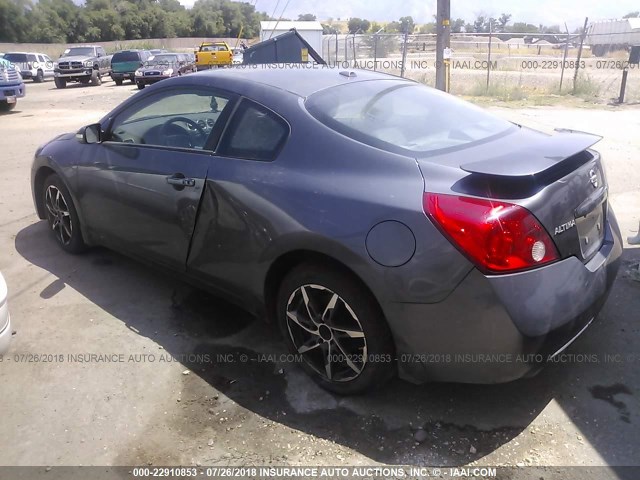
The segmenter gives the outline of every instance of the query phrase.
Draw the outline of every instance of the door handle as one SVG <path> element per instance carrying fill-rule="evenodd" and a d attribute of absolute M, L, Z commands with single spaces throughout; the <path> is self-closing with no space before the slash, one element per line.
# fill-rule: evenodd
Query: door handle
<path fill-rule="evenodd" d="M 173 176 L 167 177 L 167 183 L 171 185 L 183 187 L 195 187 L 196 183 L 195 179 L 182 177 L 175 175 Z"/>

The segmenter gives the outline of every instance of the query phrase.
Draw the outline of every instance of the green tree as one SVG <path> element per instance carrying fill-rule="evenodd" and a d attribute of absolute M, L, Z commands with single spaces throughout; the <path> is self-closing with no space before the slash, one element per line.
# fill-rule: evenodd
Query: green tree
<path fill-rule="evenodd" d="M 415 28 L 415 23 L 412 17 L 410 16 L 404 16 L 399 19 L 399 22 L 400 26 L 399 31 L 402 33 L 407 33 L 411 34 L 414 32 Z"/>
<path fill-rule="evenodd" d="M 458 18 L 451 23 L 451 32 L 454 33 L 461 33 L 465 26 L 465 22 L 462 18 Z M 433 23 L 434 27 L 434 34 L 435 32 L 435 23 Z"/>
<path fill-rule="evenodd" d="M 316 21 L 317 19 L 318 18 L 314 15 L 310 13 L 305 13 L 307 14 L 301 14 L 299 15 L 297 20 L 300 21 Z"/>
<path fill-rule="evenodd" d="M 513 15 L 509 14 L 502 13 L 500 17 L 498 18 L 497 23 L 497 31 L 500 32 L 505 32 L 506 30 L 507 24 L 509 23 L 512 16 Z"/>
<path fill-rule="evenodd" d="M 538 27 L 534 25 L 523 22 L 516 22 L 511 26 L 507 28 L 507 32 L 514 33 L 539 33 Z"/>
<path fill-rule="evenodd" d="M 361 19 L 356 17 L 354 17 L 349 20 L 348 25 L 348 29 L 349 33 L 353 34 L 357 32 L 363 33 L 368 31 L 371 25 L 369 21 L 365 19 Z"/>
<path fill-rule="evenodd" d="M 623 19 L 634 18 L 640 17 L 640 11 L 634 11 L 629 13 L 628 13 L 622 17 Z"/>

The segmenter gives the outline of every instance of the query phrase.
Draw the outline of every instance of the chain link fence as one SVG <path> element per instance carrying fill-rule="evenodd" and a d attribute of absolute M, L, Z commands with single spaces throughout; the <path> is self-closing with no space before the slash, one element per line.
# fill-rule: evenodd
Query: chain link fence
<path fill-rule="evenodd" d="M 516 34 L 462 34 L 451 34 L 451 93 L 465 95 L 494 97 L 503 100 L 518 100 L 540 96 L 561 96 L 570 94 L 599 103 L 613 103 L 619 100 L 623 72 L 627 70 L 625 103 L 640 103 L 640 65 L 629 63 L 631 46 L 627 35 L 621 33 L 599 38 L 588 35 Z M 323 57 L 328 64 L 348 68 L 361 68 L 386 72 L 416 80 L 435 87 L 436 55 L 436 34 L 418 34 L 408 35 L 383 33 L 360 35 L 324 35 L 323 40 Z"/>

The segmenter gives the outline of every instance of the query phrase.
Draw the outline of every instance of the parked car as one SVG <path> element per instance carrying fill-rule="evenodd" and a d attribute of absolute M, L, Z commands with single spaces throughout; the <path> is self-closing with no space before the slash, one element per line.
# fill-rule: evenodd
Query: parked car
<path fill-rule="evenodd" d="M 8 351 L 12 336 L 12 332 L 9 312 L 7 302 L 8 295 L 7 290 L 7 285 L 1 273 L 0 275 L 0 356 L 4 354 Z"/>
<path fill-rule="evenodd" d="M 195 53 L 197 71 L 233 65 L 232 64 L 232 54 L 230 46 L 225 41 L 220 41 L 218 42 L 203 42 Z"/>
<path fill-rule="evenodd" d="M 19 66 L 23 79 L 31 78 L 34 82 L 41 83 L 47 78 L 53 78 L 54 74 L 54 62 L 45 54 L 34 52 L 8 52 L 3 57 L 15 65 Z"/>
<path fill-rule="evenodd" d="M 104 48 L 100 46 L 79 46 L 67 48 L 58 61 L 54 73 L 54 80 L 57 88 L 65 88 L 68 82 L 78 82 L 82 84 L 91 84 L 96 86 L 101 85 L 103 76 L 109 76 L 111 69 L 111 56 L 106 55 Z"/>
<path fill-rule="evenodd" d="M 232 50 L 233 58 L 232 56 L 232 61 L 233 65 L 239 65 L 243 64 L 244 58 L 244 50 L 241 48 L 235 48 Z"/>
<path fill-rule="evenodd" d="M 126 78 L 135 84 L 135 73 L 137 69 L 142 67 L 145 61 L 146 61 L 152 56 L 151 52 L 144 50 L 125 50 L 123 51 L 117 52 L 112 56 L 111 63 L 111 77 L 117 85 L 121 85 Z"/>
<path fill-rule="evenodd" d="M 150 52 L 152 55 L 156 55 L 165 53 L 169 53 L 168 50 L 164 49 L 151 49 Z"/>
<path fill-rule="evenodd" d="M 143 89 L 148 85 L 155 83 L 168 78 L 179 76 L 197 71 L 195 64 L 189 61 L 185 54 L 173 53 L 153 55 L 135 72 L 136 83 L 139 89 Z"/>
<path fill-rule="evenodd" d="M 0 61 L 0 112 L 5 112 L 14 109 L 17 104 L 17 99 L 25 96 L 26 92 L 26 88 L 18 68 L 6 59 L 2 58 Z"/>
<path fill-rule="evenodd" d="M 409 80 L 374 72 L 270 68 L 218 70 L 166 80 L 123 102 L 99 122 L 72 134 L 59 136 L 36 151 L 31 178 L 36 209 L 63 250 L 74 253 L 93 245 L 104 245 L 163 266 L 277 324 L 302 367 L 324 388 L 347 395 L 378 385 L 396 373 L 413 382 L 432 380 L 481 383 L 505 382 L 530 374 L 563 350 L 592 323 L 606 299 L 619 267 L 623 241 L 607 195 L 607 181 L 601 155 L 591 148 L 601 137 L 581 132 L 557 131 L 553 136 L 516 125 L 454 97 Z"/>

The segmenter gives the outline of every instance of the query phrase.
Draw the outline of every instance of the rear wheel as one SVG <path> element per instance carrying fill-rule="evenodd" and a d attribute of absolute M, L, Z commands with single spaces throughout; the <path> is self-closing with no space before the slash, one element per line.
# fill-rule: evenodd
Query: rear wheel
<path fill-rule="evenodd" d="M 86 245 L 82 237 L 78 215 L 70 195 L 67 189 L 57 174 L 52 174 L 45 180 L 42 193 L 43 202 L 45 209 L 47 221 L 55 239 L 62 249 L 70 253 L 80 253 L 86 249 Z"/>
<path fill-rule="evenodd" d="M 55 79 L 54 77 L 54 81 L 56 88 L 61 89 L 66 88 L 66 81 L 65 79 L 56 77 Z"/>
<path fill-rule="evenodd" d="M 121 86 L 123 84 L 123 80 L 121 79 L 114 79 L 114 81 L 117 86 Z"/>
<path fill-rule="evenodd" d="M 321 387 L 339 394 L 358 394 L 382 384 L 391 378 L 395 372 L 394 346 L 389 328 L 375 300 L 370 293 L 348 273 L 314 263 L 305 263 L 295 268 L 285 277 L 280 289 L 277 302 L 279 326 L 287 344 L 300 361 L 301 366 Z"/>

